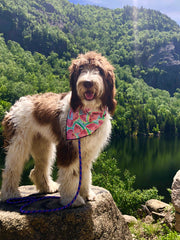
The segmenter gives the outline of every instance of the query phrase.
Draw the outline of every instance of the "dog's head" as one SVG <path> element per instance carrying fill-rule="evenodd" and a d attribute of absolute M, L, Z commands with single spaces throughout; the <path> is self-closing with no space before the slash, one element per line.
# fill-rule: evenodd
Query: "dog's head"
<path fill-rule="evenodd" d="M 99 110 L 107 107 L 110 114 L 114 113 L 116 105 L 115 94 L 115 80 L 114 69 L 112 65 L 108 62 L 106 58 L 99 54 L 95 52 L 87 52 L 89 53 L 79 55 L 77 59 L 73 60 L 71 66 L 69 67 L 70 75 L 70 84 L 72 92 L 71 102 L 71 106 L 74 111 L 79 108 L 87 108 L 93 110 Z"/>

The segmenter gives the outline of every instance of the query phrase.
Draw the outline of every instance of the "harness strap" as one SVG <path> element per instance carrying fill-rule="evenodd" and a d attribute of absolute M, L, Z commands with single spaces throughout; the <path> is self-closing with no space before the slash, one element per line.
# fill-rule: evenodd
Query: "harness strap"
<path fill-rule="evenodd" d="M 80 190 L 82 181 L 82 167 L 81 150 L 81 146 L 80 139 L 78 139 L 79 160 L 79 183 L 77 191 L 74 197 L 71 202 L 64 206 L 58 208 L 52 209 L 33 210 L 24 210 L 24 208 L 32 204 L 32 203 L 44 200 L 51 199 L 60 199 L 60 197 L 53 196 L 35 197 L 31 196 L 19 198 L 13 198 L 6 200 L 6 203 L 11 204 L 16 204 L 25 203 L 20 209 L 20 213 L 25 214 L 29 214 L 44 213 L 48 213 L 60 211 L 70 207 L 75 201 L 76 200 L 78 195 L 79 195 Z"/>

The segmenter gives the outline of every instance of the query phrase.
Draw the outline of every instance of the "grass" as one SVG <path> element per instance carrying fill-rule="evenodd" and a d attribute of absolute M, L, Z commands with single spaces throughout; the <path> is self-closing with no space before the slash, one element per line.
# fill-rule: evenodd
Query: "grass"
<path fill-rule="evenodd" d="M 139 221 L 135 224 L 131 224 L 129 227 L 133 237 L 133 240 L 180 240 L 180 233 L 176 232 L 175 230 L 171 230 L 166 224 L 162 224 L 161 222 L 151 223 L 146 223 L 141 220 L 137 220 Z"/>

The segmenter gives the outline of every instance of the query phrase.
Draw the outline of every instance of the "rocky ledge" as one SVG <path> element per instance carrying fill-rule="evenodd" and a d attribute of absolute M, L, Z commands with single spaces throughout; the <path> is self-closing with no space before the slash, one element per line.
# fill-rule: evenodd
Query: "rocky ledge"
<path fill-rule="evenodd" d="M 19 212 L 21 204 L 16 205 L 12 205 L 2 202 L 0 204 L 0 239 L 16 240 L 14 239 L 22 240 L 26 239 L 31 240 L 38 240 L 42 239 L 55 240 L 67 240 L 71 239 L 76 240 L 110 240 L 131 240 L 132 237 L 127 225 L 122 215 L 116 206 L 110 193 L 106 190 L 102 188 L 93 186 L 92 189 L 96 194 L 96 201 L 90 201 L 84 206 L 76 208 L 70 208 L 61 211 L 50 213 L 46 213 L 30 214 L 26 215 Z M 34 203 L 26 209 L 52 209 L 60 207 L 58 199 L 49 199 Z M 23 197 L 34 194 L 37 194 L 34 186 L 24 186 L 19 188 Z M 58 196 L 58 194 L 50 194 L 54 196 Z"/>
<path fill-rule="evenodd" d="M 175 213 L 176 222 L 175 224 L 175 228 L 179 233 L 180 231 L 180 170 L 179 170 L 174 177 L 172 185 L 172 195 L 171 193 L 172 202 L 174 206 L 176 212 Z"/>

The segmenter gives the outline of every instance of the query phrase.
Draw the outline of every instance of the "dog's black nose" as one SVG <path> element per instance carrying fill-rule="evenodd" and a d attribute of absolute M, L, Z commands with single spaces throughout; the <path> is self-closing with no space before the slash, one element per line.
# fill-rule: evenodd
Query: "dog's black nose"
<path fill-rule="evenodd" d="M 84 87 L 88 89 L 92 87 L 93 86 L 93 82 L 89 81 L 84 81 L 83 83 Z"/>

